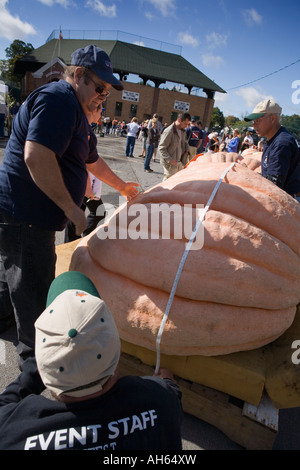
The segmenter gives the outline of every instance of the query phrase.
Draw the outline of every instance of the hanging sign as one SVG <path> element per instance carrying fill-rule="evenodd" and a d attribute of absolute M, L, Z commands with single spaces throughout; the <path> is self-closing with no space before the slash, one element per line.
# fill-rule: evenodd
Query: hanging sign
<path fill-rule="evenodd" d="M 190 103 L 180 101 L 176 100 L 175 99 L 174 108 L 174 109 L 179 111 L 188 112 L 190 107 Z"/>
<path fill-rule="evenodd" d="M 138 93 L 125 90 L 123 90 L 122 95 L 122 99 L 124 100 L 136 102 L 139 102 L 139 96 L 140 94 Z"/>

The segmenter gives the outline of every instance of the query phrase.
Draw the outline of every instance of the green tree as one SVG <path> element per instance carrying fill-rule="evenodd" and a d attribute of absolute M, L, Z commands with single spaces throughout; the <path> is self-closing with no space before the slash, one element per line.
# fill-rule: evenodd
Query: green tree
<path fill-rule="evenodd" d="M 236 127 L 236 125 L 240 120 L 240 119 L 232 115 L 227 115 L 229 116 L 225 117 L 225 126 L 230 127 L 228 128 L 235 127 Z"/>
<path fill-rule="evenodd" d="M 31 43 L 26 43 L 20 40 L 15 39 L 10 46 L 5 49 L 6 56 L 8 59 L 8 63 L 7 70 L 1 73 L 3 78 L 7 82 L 14 83 L 20 87 L 21 77 L 19 74 L 15 74 L 14 71 L 16 61 L 25 55 L 29 53 L 34 49 Z"/>
<path fill-rule="evenodd" d="M 218 107 L 214 107 L 212 113 L 210 127 L 213 128 L 224 128 L 225 120 L 223 113 Z"/>
<path fill-rule="evenodd" d="M 4 80 L 3 75 L 4 77 L 4 75 L 7 70 L 7 61 L 5 60 L 0 60 L 0 80 Z"/>
<path fill-rule="evenodd" d="M 295 114 L 290 116 L 284 115 L 281 116 L 281 124 L 294 135 L 296 139 L 300 142 L 300 116 Z"/>

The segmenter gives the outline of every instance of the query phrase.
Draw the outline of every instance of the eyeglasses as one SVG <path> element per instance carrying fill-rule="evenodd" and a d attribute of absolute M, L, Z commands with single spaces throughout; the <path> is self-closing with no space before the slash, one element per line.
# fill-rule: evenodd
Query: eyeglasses
<path fill-rule="evenodd" d="M 105 88 L 106 87 L 98 85 L 93 79 L 94 78 L 89 77 L 89 79 L 93 82 L 95 86 L 95 90 L 96 92 L 101 98 L 106 99 L 110 94 L 110 92 L 107 92 L 103 93 L 103 92 Z"/>

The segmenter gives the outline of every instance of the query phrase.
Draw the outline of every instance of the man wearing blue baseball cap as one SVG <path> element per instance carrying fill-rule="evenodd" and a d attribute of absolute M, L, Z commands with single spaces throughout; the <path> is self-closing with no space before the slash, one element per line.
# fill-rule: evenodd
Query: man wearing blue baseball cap
<path fill-rule="evenodd" d="M 94 72 L 102 81 L 113 86 L 116 90 L 122 90 L 123 86 L 121 82 L 115 78 L 113 74 L 113 70 L 111 62 L 109 57 L 106 52 L 99 48 L 93 45 L 89 45 L 84 48 L 78 49 L 72 54 L 71 64 L 88 68 Z"/>
<path fill-rule="evenodd" d="M 93 45 L 74 51 L 70 65 L 66 67 L 64 80 L 47 84 L 33 91 L 22 105 L 14 120 L 11 136 L 7 144 L 3 163 L 0 169 L 0 333 L 10 323 L 10 319 L 14 316 L 16 320 L 19 344 L 17 348 L 20 358 L 19 365 L 29 355 L 34 353 L 34 322 L 44 309 L 48 290 L 55 273 L 55 232 L 63 230 L 69 219 L 74 225 L 79 236 L 86 228 L 86 217 L 81 208 L 86 189 L 88 171 L 104 182 L 115 188 L 124 196 L 130 199 L 138 193 L 137 183 L 125 182 L 112 172 L 97 152 L 96 144 L 90 145 L 90 128 L 87 116 L 98 108 L 107 98 L 111 87 L 122 89 L 122 83 L 115 78 L 109 56 L 101 49 Z"/>

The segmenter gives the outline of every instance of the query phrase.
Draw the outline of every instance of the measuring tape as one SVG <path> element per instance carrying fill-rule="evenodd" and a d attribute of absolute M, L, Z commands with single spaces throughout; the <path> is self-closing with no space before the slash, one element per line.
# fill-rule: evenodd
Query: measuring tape
<path fill-rule="evenodd" d="M 168 318 L 169 313 L 173 300 L 178 283 L 185 263 L 186 259 L 196 235 L 199 228 L 202 223 L 207 212 L 222 182 L 228 172 L 232 169 L 236 162 L 233 162 L 224 172 L 221 176 L 214 189 L 209 199 L 194 228 L 188 243 L 181 260 L 179 266 L 170 294 L 167 305 L 160 327 L 157 337 L 156 342 L 156 350 L 157 358 L 156 363 L 155 374 L 158 374 L 159 369 L 160 365 L 160 345 L 161 339 L 166 322 Z"/>

